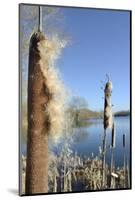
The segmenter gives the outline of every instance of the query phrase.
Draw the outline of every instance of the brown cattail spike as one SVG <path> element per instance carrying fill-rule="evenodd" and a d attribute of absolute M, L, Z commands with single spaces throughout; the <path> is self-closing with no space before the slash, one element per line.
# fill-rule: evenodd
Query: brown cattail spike
<path fill-rule="evenodd" d="M 64 132 L 66 122 L 65 117 L 65 90 L 64 86 L 59 77 L 57 70 L 55 69 L 54 62 L 59 55 L 61 47 L 55 38 L 51 40 L 46 39 L 44 35 L 41 31 L 36 31 L 32 36 L 30 41 L 29 60 L 28 88 L 28 129 L 27 152 L 27 156 L 26 179 L 26 194 L 39 193 L 44 193 L 48 192 L 48 135 L 52 136 L 56 139 Z"/>
<path fill-rule="evenodd" d="M 113 122 L 112 131 L 112 140 L 111 144 L 112 148 L 115 148 L 116 136 L 115 127 Z"/>
<path fill-rule="evenodd" d="M 123 134 L 123 148 L 125 148 L 125 134 Z"/>
<path fill-rule="evenodd" d="M 104 91 L 105 95 L 104 110 L 104 129 L 111 128 L 112 126 L 112 116 L 111 105 L 111 101 L 110 99 L 112 91 L 112 83 L 109 81 L 108 81 L 105 86 L 105 90 Z"/>
<path fill-rule="evenodd" d="M 38 49 L 38 43 L 45 40 L 44 34 L 38 31 L 33 34 L 30 41 L 29 58 L 29 62 L 28 85 L 28 124 L 27 147 L 27 153 L 26 176 L 26 194 L 43 193 L 49 192 L 48 191 L 48 134 L 49 130 L 48 126 L 44 126 L 46 125 L 48 121 L 48 117 L 45 113 L 43 106 L 48 103 L 48 96 L 46 92 L 45 94 L 44 88 L 45 86 L 43 73 L 42 73 L 40 64 L 39 63 L 41 57 L 40 53 Z"/>

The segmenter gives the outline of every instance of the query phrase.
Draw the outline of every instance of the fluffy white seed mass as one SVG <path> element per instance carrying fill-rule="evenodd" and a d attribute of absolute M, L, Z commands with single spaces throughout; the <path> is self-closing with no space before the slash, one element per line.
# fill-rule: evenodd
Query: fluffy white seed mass
<path fill-rule="evenodd" d="M 66 109 L 66 91 L 58 70 L 55 65 L 56 61 L 56 60 L 61 54 L 61 49 L 65 47 L 66 43 L 65 41 L 61 41 L 56 37 L 55 37 L 51 39 L 53 40 L 41 40 L 38 44 L 38 48 L 40 55 L 40 59 L 39 63 L 44 77 L 46 86 L 48 90 L 51 95 L 51 98 L 48 103 L 45 111 L 48 116 L 49 116 L 50 128 L 50 133 L 56 140 L 58 136 L 59 137 L 64 130 L 66 121 L 65 111 Z"/>

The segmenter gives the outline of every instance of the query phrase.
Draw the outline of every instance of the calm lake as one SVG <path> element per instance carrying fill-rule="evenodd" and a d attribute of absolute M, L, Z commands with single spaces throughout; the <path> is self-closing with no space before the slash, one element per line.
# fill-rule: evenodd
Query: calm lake
<path fill-rule="evenodd" d="M 93 118 L 92 123 L 89 127 L 83 128 L 84 135 L 85 134 L 86 134 L 83 138 L 82 136 L 82 140 L 80 142 L 79 140 L 74 143 L 72 147 L 75 152 L 75 149 L 78 153 L 87 156 L 91 156 L 91 155 L 93 151 L 94 156 L 98 155 L 99 153 L 99 146 L 101 146 L 102 148 L 103 132 L 104 132 L 103 127 L 103 120 L 99 119 L 94 120 Z M 122 166 L 123 164 L 123 151 L 124 153 L 123 146 L 123 134 L 127 135 L 126 136 L 126 145 L 125 150 L 127 159 L 129 160 L 130 158 L 130 118 L 128 117 L 115 117 L 116 138 L 116 143 L 115 154 L 115 162 L 116 166 Z M 107 162 L 110 163 L 110 152 L 109 147 L 111 143 L 111 132 L 109 129 L 107 132 L 107 144 L 108 148 L 107 155 Z"/>
<path fill-rule="evenodd" d="M 99 150 L 101 146 L 102 148 L 103 134 L 104 133 L 103 126 L 103 120 L 101 119 L 91 119 L 90 122 L 91 122 L 89 126 L 85 127 L 76 128 L 74 131 L 73 141 L 71 142 L 70 147 L 74 154 L 76 152 L 79 156 L 92 158 L 99 155 Z M 131 161 L 130 160 L 130 117 L 128 116 L 124 116 L 122 117 L 115 117 L 115 121 L 116 139 L 116 147 L 114 151 L 115 163 L 115 165 L 120 167 L 123 166 L 124 159 L 123 138 L 123 134 L 125 134 L 126 142 L 125 151 L 127 162 Z M 106 160 L 108 164 L 110 164 L 111 152 L 110 147 L 109 149 L 111 142 L 111 130 L 107 130 L 107 143 L 108 149 L 106 155 Z M 52 149 L 57 153 L 58 153 L 58 147 L 56 146 Z M 57 145 L 60 146 L 60 145 L 61 144 Z"/>
<path fill-rule="evenodd" d="M 103 133 L 104 132 L 103 127 L 103 120 L 99 119 L 91 119 L 90 121 L 90 125 L 86 127 L 75 128 L 73 137 L 73 141 L 71 142 L 70 147 L 73 152 L 74 155 L 75 151 L 79 156 L 92 158 L 94 155 L 94 157 L 99 155 L 99 148 L 102 147 Z M 123 117 L 115 117 L 116 138 L 116 147 L 114 153 L 115 161 L 115 165 L 118 166 L 123 166 L 124 149 L 123 148 L 123 134 L 125 134 L 126 138 L 126 146 L 125 148 L 126 158 L 129 163 L 130 159 L 130 118 L 129 116 Z M 107 130 L 107 142 L 108 150 L 106 156 L 106 160 L 109 165 L 110 163 L 110 158 L 111 156 L 109 147 L 111 143 L 111 131 Z M 60 144 L 54 145 L 51 142 L 49 146 L 49 148 L 57 153 L 58 153 L 59 150 L 58 150 L 61 145 Z M 22 152 L 24 154 L 26 154 L 26 144 L 23 143 L 21 146 Z"/>

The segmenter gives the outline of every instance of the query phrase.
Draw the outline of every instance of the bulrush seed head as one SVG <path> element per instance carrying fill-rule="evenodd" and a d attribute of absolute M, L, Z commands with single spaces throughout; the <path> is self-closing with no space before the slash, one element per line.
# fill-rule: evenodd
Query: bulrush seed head
<path fill-rule="evenodd" d="M 104 91 L 105 95 L 104 108 L 104 129 L 111 128 L 112 128 L 112 120 L 113 122 L 112 117 L 111 102 L 111 101 L 110 97 L 111 99 L 112 87 L 112 83 L 109 81 L 108 81 L 105 86 L 105 90 Z"/>

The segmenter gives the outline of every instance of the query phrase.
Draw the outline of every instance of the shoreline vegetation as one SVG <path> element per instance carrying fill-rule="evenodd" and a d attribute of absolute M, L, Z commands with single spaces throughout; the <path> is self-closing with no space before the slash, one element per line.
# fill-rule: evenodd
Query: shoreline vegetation
<path fill-rule="evenodd" d="M 119 117 L 124 116 L 129 116 L 130 115 L 130 111 L 121 111 L 117 112 L 113 115 L 116 116 L 121 116 Z"/>
<path fill-rule="evenodd" d="M 87 191 L 100 190 L 102 189 L 102 153 L 103 152 L 99 151 L 99 155 L 94 157 L 93 153 L 89 157 L 85 158 L 80 157 L 77 153 L 73 154 L 69 148 L 66 149 L 64 148 L 60 155 L 56 155 L 52 153 L 50 154 L 49 159 L 48 184 L 48 193 L 67 192 Z M 112 173 L 110 167 L 106 162 L 105 169 L 106 175 L 105 184 L 105 188 L 103 189 L 119 189 L 130 188 L 130 171 L 129 166 L 127 161 L 126 165 L 122 167 L 114 167 Z M 22 193 L 25 194 L 25 190 L 26 158 L 25 156 L 22 156 Z"/>
<path fill-rule="evenodd" d="M 76 152 L 73 152 L 70 147 L 72 138 L 67 137 L 64 142 L 59 153 L 54 153 L 53 151 L 49 151 L 49 157 L 48 180 L 48 193 L 70 192 L 93 191 L 103 190 L 102 181 L 102 165 L 103 163 L 102 158 L 103 154 L 101 146 L 98 147 L 98 154 L 96 155 L 92 152 L 89 156 L 85 156 L 80 155 Z M 106 175 L 104 182 L 104 190 L 130 188 L 130 167 L 127 156 L 126 158 L 124 151 L 125 147 L 125 138 L 124 137 L 123 152 L 123 166 L 116 166 L 115 164 L 110 164 L 106 162 L 104 167 L 104 171 Z M 25 191 L 26 164 L 27 156 L 22 154 L 22 190 L 22 194 L 26 194 Z M 87 126 L 82 121 L 79 122 L 78 126 Z M 113 146 L 109 148 L 111 152 L 114 151 Z M 85 122 L 92 123 L 89 119 L 84 121 Z M 112 157 L 110 157 L 110 161 L 112 162 Z M 102 118 L 96 117 L 97 120 Z M 113 158 L 115 160 L 115 154 Z M 88 126 L 91 124 L 87 124 Z"/>

